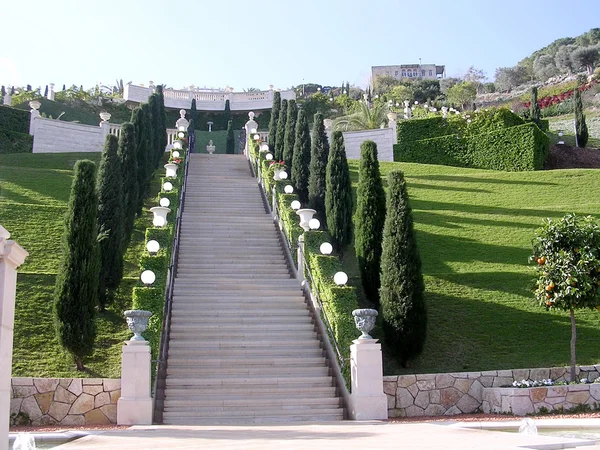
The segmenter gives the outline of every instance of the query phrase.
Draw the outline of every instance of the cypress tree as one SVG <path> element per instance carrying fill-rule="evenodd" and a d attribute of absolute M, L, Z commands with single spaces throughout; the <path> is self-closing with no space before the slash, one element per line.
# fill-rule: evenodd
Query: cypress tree
<path fill-rule="evenodd" d="M 14 86 L 12 86 L 10 91 L 10 95 L 13 96 L 15 95 L 15 90 Z"/>
<path fill-rule="evenodd" d="M 587 144 L 589 136 L 584 113 L 583 112 L 583 106 L 581 96 L 579 89 L 576 88 L 574 94 L 575 125 L 576 131 L 576 143 L 577 147 L 581 148 L 585 148 Z"/>
<path fill-rule="evenodd" d="M 314 121 L 313 132 L 311 142 L 311 156 L 309 168 L 309 183 L 308 187 L 309 201 L 309 207 L 316 210 L 318 218 L 322 221 L 326 220 L 325 206 L 326 184 L 326 171 L 328 162 L 330 147 L 324 124 L 324 118 L 322 113 L 317 113 L 314 117 Z"/>
<path fill-rule="evenodd" d="M 100 233 L 107 233 L 99 241 L 101 268 L 100 272 L 98 298 L 100 311 L 104 311 L 107 304 L 111 302 L 123 276 L 123 266 L 122 249 L 124 226 L 124 219 L 121 164 L 118 154 L 118 137 L 108 134 L 106 140 L 99 167 L 97 184 L 98 192 L 98 225 Z"/>
<path fill-rule="evenodd" d="M 538 102 L 538 91 L 536 86 L 531 88 L 531 91 L 530 116 L 531 120 L 539 126 L 541 123 L 541 115 L 540 108 Z"/>
<path fill-rule="evenodd" d="M 361 146 L 361 158 L 359 164 L 359 179 L 357 189 L 357 206 L 354 220 L 355 230 L 355 249 L 364 289 L 369 300 L 378 307 L 379 303 L 378 292 L 380 285 L 380 267 L 383 229 L 385 218 L 385 195 L 380 174 L 377 156 L 377 145 L 372 141 L 364 141 Z"/>
<path fill-rule="evenodd" d="M 161 114 L 158 95 L 156 94 L 151 95 L 148 102 L 148 107 L 150 111 L 151 124 L 149 130 L 152 137 L 151 153 L 152 167 L 152 171 L 158 168 L 161 157 L 164 153 L 164 147 L 160 151 L 160 145 L 162 137 L 162 133 L 160 128 L 161 124 L 160 116 Z"/>
<path fill-rule="evenodd" d="M 45 86 L 44 97 L 47 97 L 48 96 L 48 92 L 49 90 L 48 85 Z"/>
<path fill-rule="evenodd" d="M 274 158 L 277 162 L 283 160 L 283 155 L 285 143 L 285 132 L 287 116 L 287 110 L 288 102 L 285 98 L 281 102 L 281 106 L 278 119 L 276 131 L 276 140 Z"/>
<path fill-rule="evenodd" d="M 134 127 L 132 123 L 128 122 L 122 125 L 121 130 L 118 147 L 118 157 L 121 165 L 122 181 L 122 204 L 124 216 L 123 223 L 123 235 L 121 255 L 123 257 L 130 241 L 134 226 L 135 216 L 139 194 L 138 180 L 137 175 L 138 171 Z"/>
<path fill-rule="evenodd" d="M 389 173 L 388 182 L 387 212 L 383 234 L 383 249 L 381 261 L 381 286 L 380 293 L 381 311 L 387 347 L 400 361 L 404 367 L 422 351 L 426 337 L 427 319 L 427 312 L 424 297 L 424 285 L 421 269 L 421 263 L 413 226 L 412 214 L 405 181 L 402 172 L 397 171 Z"/>
<path fill-rule="evenodd" d="M 293 160 L 293 154 L 295 138 L 295 130 L 298 112 L 296 101 L 292 99 L 288 101 L 286 127 L 284 139 L 285 139 L 283 155 L 283 159 L 288 168 L 288 172 L 291 173 Z"/>
<path fill-rule="evenodd" d="M 225 126 L 229 127 L 229 122 L 231 119 L 231 115 L 230 102 L 228 98 L 225 102 L 224 113 L 224 122 Z"/>
<path fill-rule="evenodd" d="M 136 107 L 132 113 L 132 122 L 134 129 L 135 142 L 137 166 L 137 176 L 138 196 L 136 201 L 135 212 L 141 212 L 143 201 L 147 192 L 148 169 L 149 165 L 148 143 L 146 121 L 146 109 L 142 107 Z"/>
<path fill-rule="evenodd" d="M 325 201 L 326 219 L 327 227 L 333 239 L 333 246 L 342 258 L 345 250 L 352 241 L 352 211 L 353 207 L 352 190 L 350 175 L 346 154 L 343 136 L 341 131 L 334 131 L 332 138 L 332 144 L 326 170 L 326 190 Z"/>
<path fill-rule="evenodd" d="M 66 90 L 66 86 L 67 85 L 63 84 L 62 89 L 62 91 L 65 91 Z"/>
<path fill-rule="evenodd" d="M 100 262 L 97 243 L 98 231 L 97 221 L 98 203 L 96 191 L 96 165 L 90 160 L 80 160 L 75 164 L 74 174 L 61 244 L 62 249 L 61 262 L 57 274 L 54 295 L 53 313 L 56 333 L 61 346 L 71 354 L 79 371 L 85 370 L 83 359 L 93 351 L 96 332 L 94 319 L 96 306 L 98 299 L 98 283 L 100 271 Z"/>
<path fill-rule="evenodd" d="M 159 121 L 158 119 L 159 129 L 157 134 L 158 140 L 157 147 L 157 151 L 159 155 L 158 158 L 159 163 L 163 159 L 168 140 L 167 131 L 166 117 L 166 113 L 164 99 L 163 85 L 158 85 L 157 88 L 156 93 L 158 96 L 158 107 Z"/>
<path fill-rule="evenodd" d="M 197 109 L 196 100 L 197 99 L 193 98 L 191 103 L 190 114 L 190 123 L 192 123 L 194 127 L 194 129 L 198 129 L 198 122 L 199 114 Z M 188 130 L 189 132 L 189 128 L 188 126 Z"/>
<path fill-rule="evenodd" d="M 296 126 L 294 150 L 291 174 L 291 180 L 301 203 L 306 205 L 308 201 L 308 184 L 311 147 L 309 129 L 306 117 L 303 109 L 300 109 Z"/>
<path fill-rule="evenodd" d="M 232 120 L 228 120 L 227 130 L 226 149 L 226 153 L 229 154 L 234 154 L 235 152 L 235 142 L 233 128 L 233 124 Z"/>
<path fill-rule="evenodd" d="M 281 106 L 281 97 L 279 91 L 275 91 L 273 94 L 273 102 L 271 112 L 271 116 L 269 126 L 269 133 L 268 140 L 269 150 L 274 156 L 275 152 L 276 138 L 277 126 L 279 118 L 279 113 Z"/>

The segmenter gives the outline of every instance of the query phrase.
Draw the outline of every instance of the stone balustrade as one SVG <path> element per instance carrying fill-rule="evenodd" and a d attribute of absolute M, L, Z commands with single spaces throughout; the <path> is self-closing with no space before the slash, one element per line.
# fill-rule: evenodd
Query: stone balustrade
<path fill-rule="evenodd" d="M 453 373 L 389 376 L 384 377 L 384 391 L 388 398 L 388 417 L 406 417 L 452 415 L 473 413 L 483 409 L 484 395 L 488 388 L 498 388 L 511 386 L 514 381 L 551 379 L 555 382 L 567 381 L 569 377 L 569 367 L 564 367 L 552 368 L 524 369 Z M 582 366 L 577 368 L 577 376 L 592 381 L 600 376 L 600 365 Z"/>
<path fill-rule="evenodd" d="M 41 378 L 12 378 L 12 393 L 10 409 L 11 417 L 11 424 L 56 425 L 88 425 L 115 424 L 117 420 L 117 402 L 121 394 L 121 379 Z"/>

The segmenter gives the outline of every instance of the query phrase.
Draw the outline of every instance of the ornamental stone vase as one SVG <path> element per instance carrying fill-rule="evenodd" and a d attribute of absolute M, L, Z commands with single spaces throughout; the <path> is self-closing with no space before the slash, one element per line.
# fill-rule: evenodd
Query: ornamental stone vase
<path fill-rule="evenodd" d="M 300 218 L 300 225 L 303 229 L 305 231 L 309 231 L 310 229 L 309 223 L 310 221 L 316 213 L 316 210 L 308 208 L 297 209 L 296 213 Z"/>
<path fill-rule="evenodd" d="M 359 338 L 359 340 L 369 339 L 373 339 L 368 333 L 374 328 L 375 324 L 376 318 L 378 314 L 377 310 L 373 309 L 357 309 L 352 312 L 352 314 L 354 317 L 356 327 L 362 334 Z"/>
<path fill-rule="evenodd" d="M 165 176 L 169 178 L 176 178 L 177 176 L 177 171 L 178 165 L 174 163 L 168 163 L 163 166 L 166 170 L 166 174 Z"/>
<path fill-rule="evenodd" d="M 129 340 L 134 341 L 145 341 L 145 339 L 140 335 L 147 329 L 149 317 L 153 314 L 149 311 L 141 310 L 128 310 L 124 312 L 126 318 L 128 327 L 135 335 Z"/>
<path fill-rule="evenodd" d="M 284 170 L 285 169 L 281 169 L 275 168 L 273 177 L 275 181 L 281 180 L 280 175 Z"/>

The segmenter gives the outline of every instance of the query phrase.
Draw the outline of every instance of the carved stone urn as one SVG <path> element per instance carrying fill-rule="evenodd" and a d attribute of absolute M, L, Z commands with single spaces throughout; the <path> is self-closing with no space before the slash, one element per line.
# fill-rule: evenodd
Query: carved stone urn
<path fill-rule="evenodd" d="M 373 309 L 357 309 L 352 312 L 352 314 L 354 317 L 356 327 L 362 334 L 359 338 L 359 340 L 369 339 L 373 339 L 368 333 L 374 328 L 375 324 L 376 318 L 378 314 L 377 310 Z"/>
<path fill-rule="evenodd" d="M 134 341 L 145 341 L 145 339 L 140 335 L 147 329 L 149 317 L 153 314 L 149 311 L 139 310 L 128 310 L 124 312 L 126 318 L 128 327 L 135 335 L 129 340 Z"/>

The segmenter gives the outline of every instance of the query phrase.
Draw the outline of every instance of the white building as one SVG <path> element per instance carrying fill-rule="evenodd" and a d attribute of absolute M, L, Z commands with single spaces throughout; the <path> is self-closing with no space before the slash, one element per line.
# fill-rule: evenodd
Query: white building
<path fill-rule="evenodd" d="M 445 65 L 425 64 L 403 64 L 401 65 L 379 66 L 371 66 L 372 74 L 371 79 L 374 80 L 380 76 L 388 76 L 398 80 L 406 78 L 431 79 L 445 78 Z"/>

